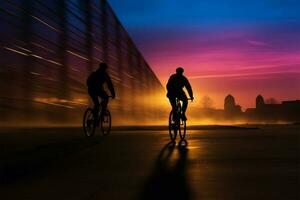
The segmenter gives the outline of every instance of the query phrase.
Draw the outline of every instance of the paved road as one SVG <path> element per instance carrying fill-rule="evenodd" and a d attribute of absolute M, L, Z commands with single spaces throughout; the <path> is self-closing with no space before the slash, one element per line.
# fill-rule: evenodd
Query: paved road
<path fill-rule="evenodd" d="M 81 130 L 77 128 L 0 130 L 0 199 L 47 199 L 51 200 L 58 199 L 84 200 L 97 199 L 220 199 L 299 199 L 300 195 L 298 191 L 300 185 L 299 144 L 299 126 L 267 126 L 256 130 L 232 129 L 206 130 L 197 130 L 189 131 L 188 146 L 176 144 L 176 146 L 169 144 L 168 131 L 115 131 L 105 138 L 99 134 L 95 139 L 87 139 L 83 137 Z"/>

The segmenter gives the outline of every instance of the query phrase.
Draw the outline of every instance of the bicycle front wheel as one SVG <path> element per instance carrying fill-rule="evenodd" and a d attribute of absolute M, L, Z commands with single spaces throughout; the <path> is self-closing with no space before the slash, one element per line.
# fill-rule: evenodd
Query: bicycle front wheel
<path fill-rule="evenodd" d="M 89 108 L 85 111 L 83 119 L 83 126 L 84 132 L 87 137 L 92 137 L 94 135 L 95 131 L 95 120 L 94 116 L 93 109 Z"/>
<path fill-rule="evenodd" d="M 110 133 L 111 129 L 111 115 L 109 110 L 106 110 L 103 114 L 102 112 L 101 121 L 101 126 L 102 134 L 104 135 L 108 135 Z"/>
<path fill-rule="evenodd" d="M 173 111 L 171 111 L 169 117 L 169 133 L 171 141 L 175 141 L 177 136 L 178 126 L 175 119 L 174 120 L 174 116 Z"/>

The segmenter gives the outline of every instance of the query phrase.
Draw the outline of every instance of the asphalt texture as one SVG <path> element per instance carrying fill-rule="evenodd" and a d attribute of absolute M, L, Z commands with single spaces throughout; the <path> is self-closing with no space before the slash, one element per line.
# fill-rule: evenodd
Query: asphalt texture
<path fill-rule="evenodd" d="M 80 128 L 0 129 L 0 199 L 28 199 L 32 200 L 39 199 L 53 200 L 62 199 L 66 200 L 127 199 L 187 199 L 252 199 L 299 199 L 300 177 L 300 132 L 299 125 L 277 125 L 275 126 L 261 126 L 257 129 L 247 129 L 214 127 L 188 131 L 186 141 L 181 142 L 177 141 L 175 145 L 170 142 L 168 131 L 164 130 L 139 130 L 129 129 L 125 130 L 117 129 L 107 136 L 103 136 L 98 131 L 94 138 L 86 138 Z"/>

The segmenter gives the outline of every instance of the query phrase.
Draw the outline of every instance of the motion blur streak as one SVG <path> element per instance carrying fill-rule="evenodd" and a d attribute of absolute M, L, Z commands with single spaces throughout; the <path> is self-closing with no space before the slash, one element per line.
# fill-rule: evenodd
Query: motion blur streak
<path fill-rule="evenodd" d="M 1 29 L 0 34 L 0 108 L 1 117 L 0 125 L 19 126 L 25 125 L 29 126 L 54 125 L 81 125 L 84 110 L 92 104 L 87 94 L 86 81 L 89 74 L 97 68 L 99 62 L 106 62 L 109 66 L 109 71 L 116 89 L 117 99 L 110 101 L 109 106 L 113 116 L 113 125 L 124 124 L 128 125 L 134 124 L 162 122 L 167 116 L 165 92 L 162 85 L 133 42 L 106 0 L 88 0 L 84 1 L 62 0 L 45 1 L 39 0 L 2 0 L 0 4 Z"/>

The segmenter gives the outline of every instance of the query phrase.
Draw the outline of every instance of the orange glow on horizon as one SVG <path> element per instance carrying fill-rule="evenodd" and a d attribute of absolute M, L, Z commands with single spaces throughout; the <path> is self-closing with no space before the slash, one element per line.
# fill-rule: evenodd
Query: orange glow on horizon
<path fill-rule="evenodd" d="M 194 90 L 195 96 L 195 101 L 199 101 L 203 96 L 208 96 L 213 99 L 215 108 L 222 109 L 225 97 L 230 94 L 236 98 L 236 102 L 241 105 L 243 110 L 250 108 L 255 106 L 255 97 L 260 94 L 267 98 L 274 98 L 279 101 L 300 99 L 300 60 L 299 35 L 291 30 L 287 30 L 279 33 L 275 36 L 271 35 L 265 35 L 265 32 L 269 32 L 273 27 L 237 26 L 222 30 L 209 29 L 205 30 L 187 30 L 184 34 L 175 32 L 170 35 L 163 31 L 150 41 L 143 41 L 143 52 L 164 87 L 171 74 L 175 73 L 175 69 L 179 66 L 184 67 L 186 76 L 190 81 Z"/>

